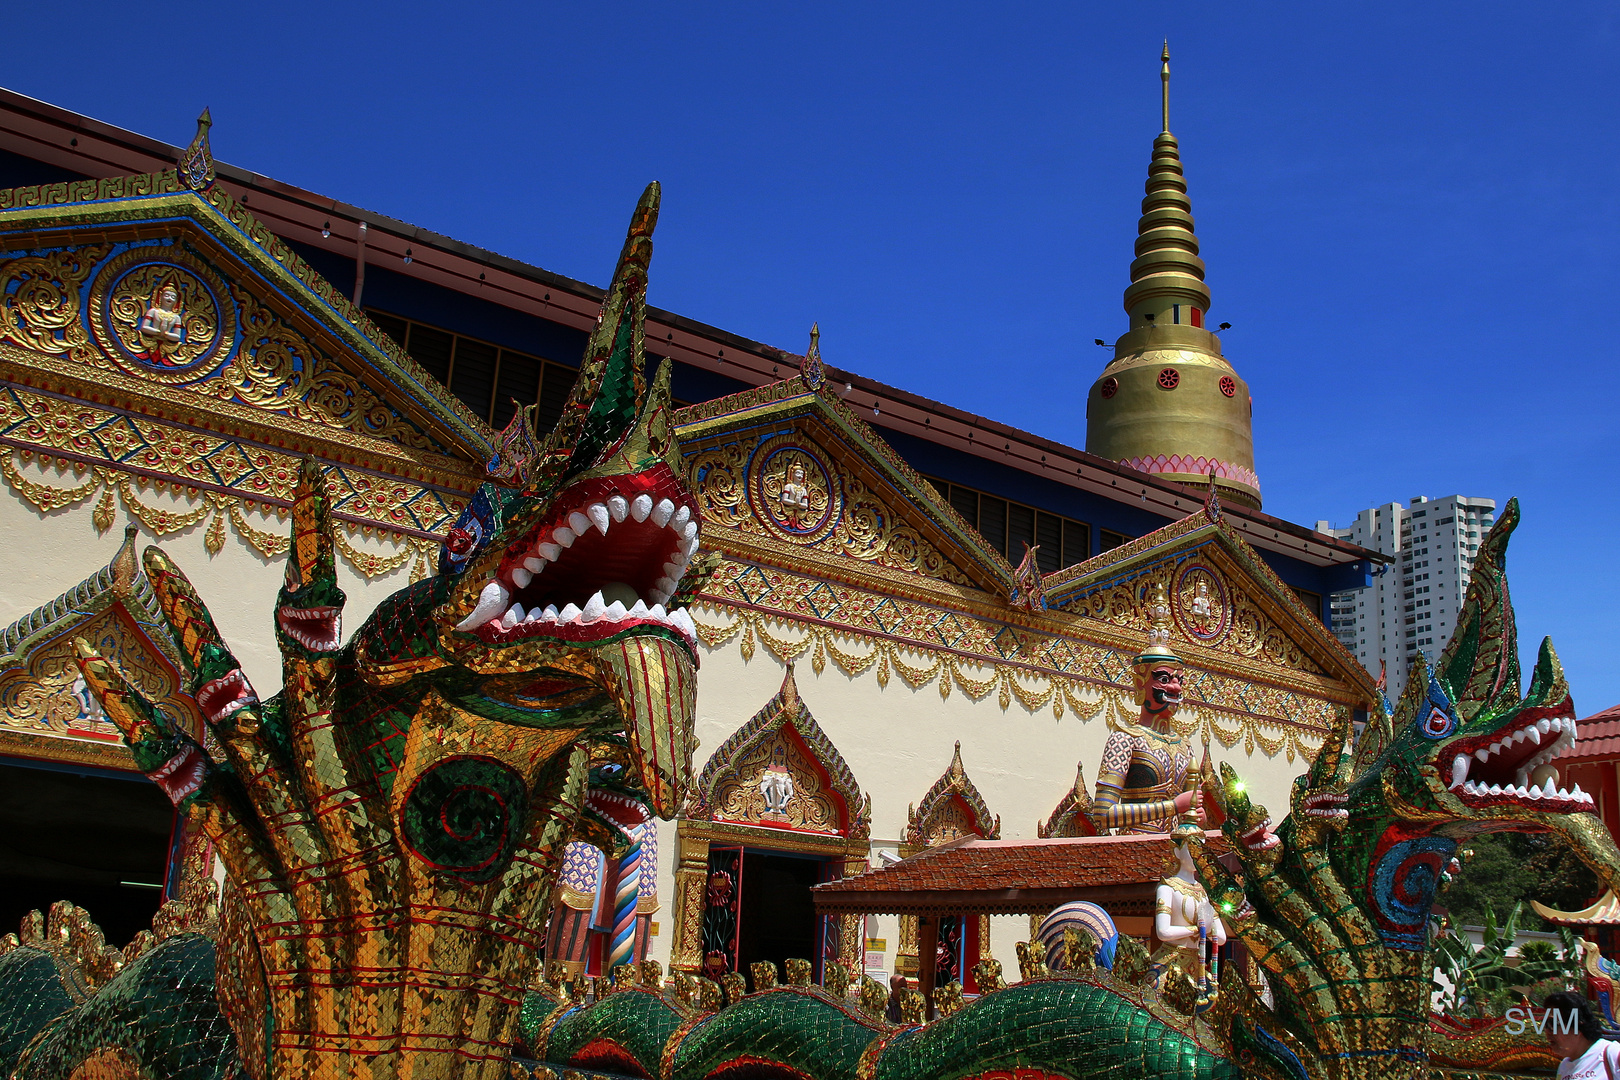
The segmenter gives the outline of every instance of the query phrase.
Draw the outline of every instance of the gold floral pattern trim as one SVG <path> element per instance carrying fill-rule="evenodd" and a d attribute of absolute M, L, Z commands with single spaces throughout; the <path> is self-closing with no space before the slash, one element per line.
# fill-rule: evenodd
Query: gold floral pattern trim
<path fill-rule="evenodd" d="M 696 610 L 724 621 L 693 619 L 702 644 L 713 652 L 735 641 L 745 661 L 751 660 L 761 646 L 784 664 L 809 656 L 812 669 L 820 674 L 830 659 L 841 673 L 854 677 L 872 672 L 882 688 L 897 674 L 913 690 L 936 683 L 943 699 L 957 689 L 976 702 L 995 694 L 998 706 L 1005 711 L 1016 701 L 1026 712 L 1035 713 L 1049 708 L 1056 720 L 1069 713 L 1086 722 L 1101 716 L 1115 721 L 1136 715 L 1129 684 L 1102 685 L 1012 663 L 976 662 L 949 652 L 918 649 L 883 636 L 791 620 L 704 599 Z M 1217 742 L 1228 749 L 1241 743 L 1249 755 L 1258 750 L 1271 758 L 1283 753 L 1288 761 L 1314 755 L 1328 726 L 1347 706 L 1270 687 L 1247 686 L 1247 693 L 1276 707 L 1293 705 L 1288 716 L 1238 713 L 1206 701 L 1185 703 L 1178 713 L 1178 727 L 1191 737 Z M 1195 681 L 1208 673 L 1195 673 Z"/>
<path fill-rule="evenodd" d="M 87 467 L 77 462 L 24 450 L 11 452 L 0 447 L 0 476 L 12 490 L 43 514 L 85 502 L 101 491 L 101 499 L 91 517 L 96 531 L 105 533 L 115 522 L 114 500 L 152 535 L 161 538 L 210 521 L 203 537 L 209 555 L 216 555 L 224 548 L 227 525 L 266 561 L 284 556 L 289 546 L 288 534 L 259 529 L 248 522 L 247 511 L 256 510 L 286 521 L 287 509 L 225 493 L 203 491 L 182 483 L 119 472 L 103 466 Z M 432 573 L 440 542 L 436 537 L 415 537 L 375 525 L 347 523 L 336 535 L 336 548 L 357 572 L 369 581 L 392 575 L 415 558 L 412 582 Z M 90 478 L 69 487 L 56 487 L 23 475 L 18 460 L 78 476 L 88 473 Z M 152 505 L 139 497 L 148 489 L 189 500 L 202 499 L 202 505 L 180 510 Z M 388 553 L 367 552 L 355 546 L 350 537 L 357 534 L 395 544 L 399 550 Z"/>

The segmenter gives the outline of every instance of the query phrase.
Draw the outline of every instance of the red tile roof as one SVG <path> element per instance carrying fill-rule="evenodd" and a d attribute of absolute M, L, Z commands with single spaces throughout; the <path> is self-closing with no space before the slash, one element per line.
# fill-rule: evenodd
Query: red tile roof
<path fill-rule="evenodd" d="M 1175 866 L 1170 839 L 1162 834 L 994 841 L 969 838 L 925 851 L 887 867 L 812 887 L 818 912 L 955 914 L 960 913 L 1042 914 L 1068 900 L 1131 896 L 1147 892 Z M 1218 831 L 1207 834 L 1211 848 L 1223 852 L 1228 846 Z"/>
<path fill-rule="evenodd" d="M 1572 752 L 1561 756 L 1558 760 L 1560 765 L 1580 764 L 1606 760 L 1620 759 L 1620 705 L 1616 705 L 1577 721 L 1577 739 Z"/>

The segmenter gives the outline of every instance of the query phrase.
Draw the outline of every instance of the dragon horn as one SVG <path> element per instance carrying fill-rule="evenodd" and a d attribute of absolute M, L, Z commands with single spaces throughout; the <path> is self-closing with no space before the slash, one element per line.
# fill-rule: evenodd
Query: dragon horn
<path fill-rule="evenodd" d="M 314 457 L 306 457 L 301 461 L 292 514 L 292 542 L 286 569 L 286 590 L 294 593 L 319 581 L 336 581 L 333 537 L 331 532 L 330 505 L 321 467 Z"/>
<path fill-rule="evenodd" d="M 187 673 L 194 676 L 204 657 L 205 646 L 224 643 L 206 607 L 187 577 L 162 549 L 154 545 L 147 548 L 143 555 L 143 565 L 166 623 L 187 667 Z"/>
<path fill-rule="evenodd" d="M 1508 501 L 1497 521 L 1481 543 L 1456 629 L 1436 665 L 1436 674 L 1454 704 L 1460 721 L 1466 722 L 1485 708 L 1496 709 L 1518 704 L 1520 673 L 1514 617 L 1505 570 L 1505 555 L 1510 537 L 1521 517 L 1517 498 Z"/>
<path fill-rule="evenodd" d="M 552 486 L 568 472 L 589 468 L 634 420 L 646 392 L 643 326 L 647 277 L 652 248 L 651 240 L 658 216 L 661 189 L 657 182 L 650 183 L 639 200 L 598 322 L 590 337 L 579 373 L 559 419 L 542 446 L 539 460 L 529 477 L 528 487 L 541 491 Z"/>
<path fill-rule="evenodd" d="M 1524 701 L 1526 708 L 1546 708 L 1559 706 L 1570 699 L 1569 685 L 1560 661 L 1553 646 L 1551 638 L 1547 636 L 1541 644 L 1536 665 L 1532 674 L 1531 684 Z M 1572 704 L 1569 711 L 1573 714 Z"/>

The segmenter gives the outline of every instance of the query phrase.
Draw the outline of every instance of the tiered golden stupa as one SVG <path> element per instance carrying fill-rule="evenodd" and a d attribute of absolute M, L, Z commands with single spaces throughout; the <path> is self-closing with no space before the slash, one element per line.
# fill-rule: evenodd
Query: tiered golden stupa
<path fill-rule="evenodd" d="M 1193 484 L 1213 481 L 1226 497 L 1258 509 L 1262 499 L 1253 461 L 1252 406 L 1248 386 L 1222 354 L 1220 339 L 1204 327 L 1210 301 L 1176 139 L 1169 130 L 1169 52 L 1167 42 L 1162 55 L 1163 129 L 1155 139 L 1129 284 L 1123 296 L 1131 327 L 1115 344 L 1115 357 L 1089 391 L 1086 451 L 1140 470 Z"/>

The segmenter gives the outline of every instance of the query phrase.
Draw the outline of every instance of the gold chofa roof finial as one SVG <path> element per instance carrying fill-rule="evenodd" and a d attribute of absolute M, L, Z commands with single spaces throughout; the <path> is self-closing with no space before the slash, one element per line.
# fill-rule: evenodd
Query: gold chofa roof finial
<path fill-rule="evenodd" d="M 1169 119 L 1169 92 L 1170 70 L 1169 65 L 1170 55 L 1167 38 L 1165 39 L 1161 56 L 1162 108 L 1162 132 L 1169 132 L 1170 128 Z"/>

